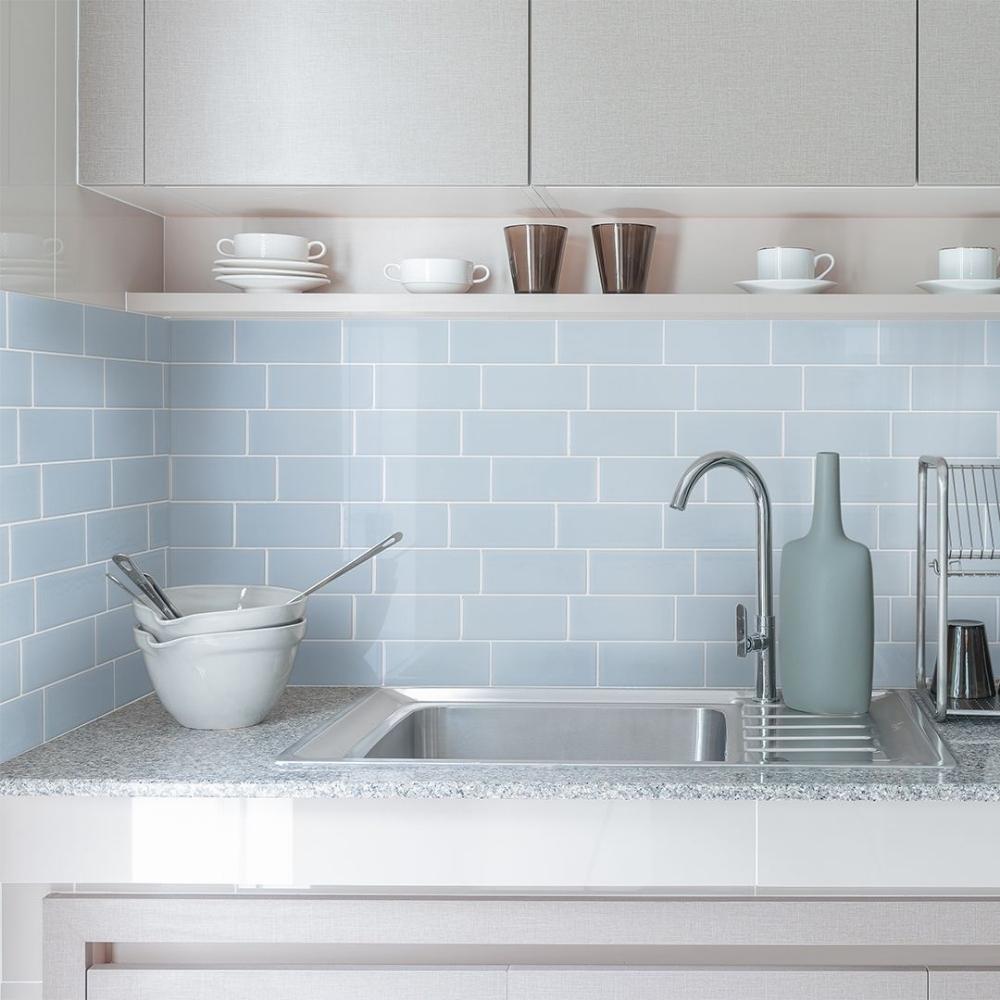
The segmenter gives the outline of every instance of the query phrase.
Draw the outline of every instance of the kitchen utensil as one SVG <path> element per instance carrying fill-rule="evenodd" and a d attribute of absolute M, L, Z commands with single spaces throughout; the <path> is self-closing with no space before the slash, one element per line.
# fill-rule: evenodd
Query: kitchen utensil
<path fill-rule="evenodd" d="M 166 593 L 183 617 L 173 620 L 164 618 L 160 613 L 138 604 L 133 604 L 133 610 L 138 623 L 160 642 L 188 636 L 267 628 L 289 624 L 303 617 L 306 600 L 293 589 L 267 586 L 209 585 L 191 585 L 167 588 Z"/>
<path fill-rule="evenodd" d="M 220 239 L 215 246 L 219 254 L 229 257 L 276 259 L 286 259 L 305 261 L 314 261 L 324 256 L 327 250 L 326 245 L 318 240 L 310 241 L 303 237 L 286 234 L 250 232 L 237 234 L 231 238 Z M 320 248 L 314 251 L 314 247 Z"/>
<path fill-rule="evenodd" d="M 938 250 L 939 279 L 994 280 L 998 279 L 998 264 L 997 251 L 991 247 L 954 247 Z"/>
<path fill-rule="evenodd" d="M 757 251 L 758 280 L 793 279 L 808 280 L 825 278 L 834 267 L 835 259 L 831 253 L 817 253 L 812 249 L 797 247 L 767 247 Z M 828 266 L 818 275 L 816 269 L 822 259 L 828 260 Z"/>
<path fill-rule="evenodd" d="M 269 628 L 182 637 L 161 642 L 138 626 L 133 629 L 136 644 L 141 651 L 153 686 L 164 707 L 182 725 L 188 728 L 221 730 L 247 727 L 260 722 L 274 706 L 286 686 L 298 648 L 306 629 L 306 621 L 300 620 L 290 624 Z"/>
<path fill-rule="evenodd" d="M 132 601 L 147 609 L 155 615 L 159 615 L 159 609 L 153 605 L 151 601 L 144 594 L 133 591 L 122 582 L 115 577 L 108 573 L 104 573 L 106 578 L 120 588 L 123 592 L 127 594 Z"/>
<path fill-rule="evenodd" d="M 837 283 L 833 281 L 820 279 L 774 279 L 770 280 L 751 280 L 736 282 L 736 286 L 751 294 L 819 294 L 836 287 Z"/>
<path fill-rule="evenodd" d="M 557 290 L 568 228 L 562 226 L 532 223 L 509 226 L 504 229 L 513 288 L 516 293 L 553 293 Z"/>
<path fill-rule="evenodd" d="M 465 293 L 474 284 L 482 283 L 490 277 L 490 269 L 485 265 L 458 258 L 408 258 L 396 263 L 387 264 L 383 270 L 386 278 L 403 284 L 407 291 L 414 293 Z M 476 276 L 477 270 L 482 272 L 480 276 Z"/>
<path fill-rule="evenodd" d="M 395 532 L 378 543 L 328 576 L 310 586 L 299 594 L 298 598 L 292 599 L 304 598 L 323 588 L 336 579 L 356 568 L 402 540 L 402 532 Z"/>
<path fill-rule="evenodd" d="M 592 225 L 592 233 L 603 293 L 641 293 L 645 291 L 656 231 L 656 226 L 631 223 L 609 223 Z"/>
<path fill-rule="evenodd" d="M 947 681 L 948 697 L 950 701 L 972 700 L 995 697 L 996 687 L 993 675 L 984 622 L 965 619 L 956 619 L 948 621 L 947 642 L 947 658 L 948 666 Z M 940 653 L 931 682 L 931 691 L 935 693 L 939 677 Z"/>
<path fill-rule="evenodd" d="M 254 274 L 252 275 L 229 275 L 217 276 L 214 280 L 240 288 L 243 292 L 254 293 L 279 292 L 290 293 L 307 291 L 330 284 L 330 280 L 322 277 L 309 277 L 290 275 Z"/>
<path fill-rule="evenodd" d="M 152 575 L 148 573 L 144 573 L 144 578 L 155 593 L 164 607 L 170 611 L 176 620 L 183 616 L 171 602 L 166 594 Z"/>
<path fill-rule="evenodd" d="M 919 282 L 916 286 L 931 294 L 1000 294 L 1000 279 L 938 279 Z"/>
<path fill-rule="evenodd" d="M 125 575 L 128 580 L 158 609 L 165 618 L 173 618 L 177 617 L 176 613 L 169 605 L 164 603 L 155 589 L 150 586 L 144 574 L 127 555 L 120 553 L 112 555 L 112 560 L 115 564 Z"/>

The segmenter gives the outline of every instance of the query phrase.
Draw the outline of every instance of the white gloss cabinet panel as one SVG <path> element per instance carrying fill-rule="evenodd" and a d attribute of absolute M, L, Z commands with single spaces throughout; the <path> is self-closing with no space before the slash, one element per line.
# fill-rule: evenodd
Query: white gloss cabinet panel
<path fill-rule="evenodd" d="M 196 0 L 147 0 L 145 32 L 146 184 L 186 185 L 429 184 L 519 185 L 527 182 L 528 0 L 227 0 L 223 4 Z"/>
<path fill-rule="evenodd" d="M 916 0 L 711 0 L 532 0 L 531 48 L 532 184 L 549 185 L 910 185 L 915 179 Z"/>
<path fill-rule="evenodd" d="M 1000 185 L 1000 60 L 996 57 L 1000 46 L 1000 2 L 996 0 L 919 0 L 919 181 L 927 185 Z"/>

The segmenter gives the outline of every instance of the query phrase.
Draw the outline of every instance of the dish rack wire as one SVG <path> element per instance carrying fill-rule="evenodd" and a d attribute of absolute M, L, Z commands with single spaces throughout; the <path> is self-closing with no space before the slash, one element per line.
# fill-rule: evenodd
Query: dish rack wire
<path fill-rule="evenodd" d="M 947 645 L 949 579 L 953 577 L 1000 577 L 1000 462 L 976 463 L 950 463 L 941 456 L 921 456 L 918 465 L 918 516 L 916 594 L 916 684 L 918 692 L 936 720 L 943 721 L 949 716 L 1000 716 L 1000 695 L 992 698 L 949 702 L 947 683 L 938 682 L 936 694 L 931 691 L 926 669 L 927 595 L 928 570 L 932 569 L 939 579 L 936 609 L 936 636 L 940 663 Z M 929 563 L 927 559 L 929 474 L 932 470 L 936 484 L 937 555 Z"/>

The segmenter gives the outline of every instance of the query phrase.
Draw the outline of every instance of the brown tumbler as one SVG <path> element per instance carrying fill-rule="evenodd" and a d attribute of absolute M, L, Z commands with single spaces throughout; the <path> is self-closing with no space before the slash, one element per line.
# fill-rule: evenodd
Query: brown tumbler
<path fill-rule="evenodd" d="M 610 223 L 591 226 L 603 293 L 644 293 L 646 286 L 656 230 L 654 226 L 632 223 Z"/>
<path fill-rule="evenodd" d="M 543 224 L 523 224 L 504 227 L 513 287 L 516 293 L 553 293 L 557 291 L 566 239 L 567 227 Z"/>

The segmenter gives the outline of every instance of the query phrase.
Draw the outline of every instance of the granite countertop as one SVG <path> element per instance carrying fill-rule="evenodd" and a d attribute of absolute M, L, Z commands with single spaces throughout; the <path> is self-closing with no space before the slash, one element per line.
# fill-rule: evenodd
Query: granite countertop
<path fill-rule="evenodd" d="M 249 729 L 221 732 L 186 730 L 174 722 L 151 695 L 0 766 L 0 796 L 34 795 L 164 797 L 407 798 L 540 799 L 735 799 L 1000 801 L 1000 721 L 968 719 L 950 722 L 941 729 L 960 765 L 947 771 L 833 769 L 581 766 L 412 764 L 403 766 L 363 762 L 323 766 L 275 765 L 275 756 L 365 694 L 368 688 L 289 688 L 267 721 Z"/>

